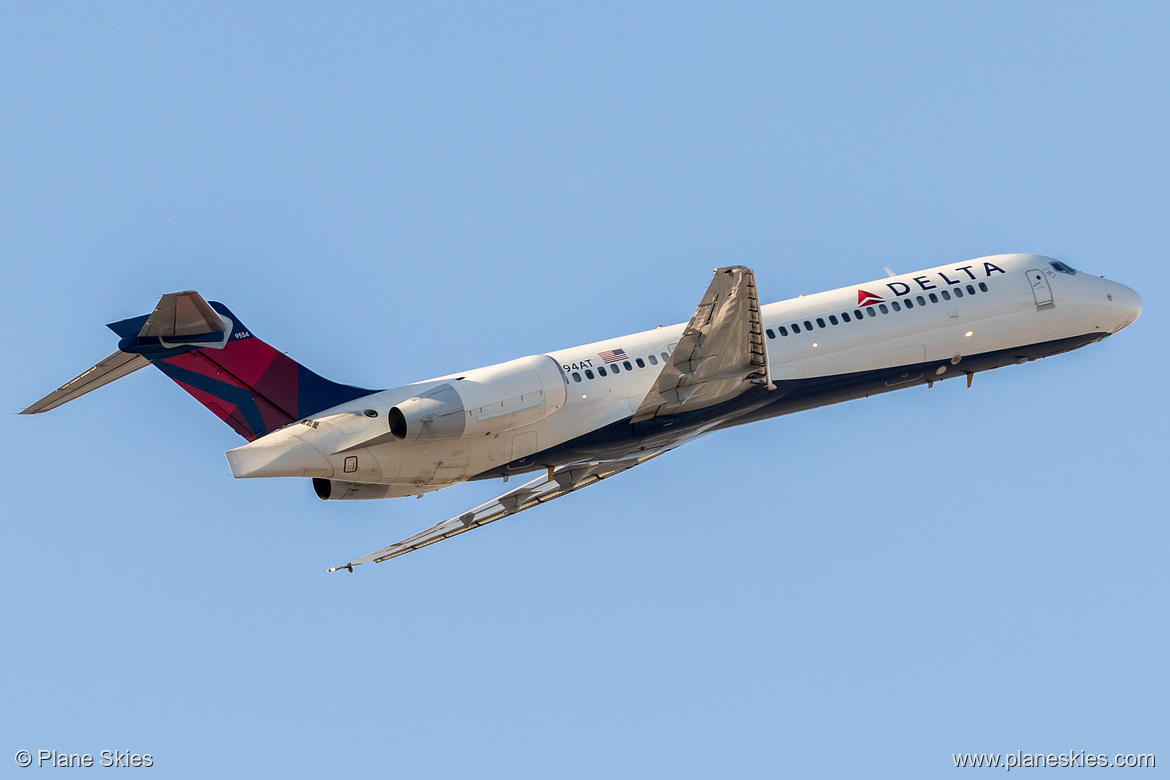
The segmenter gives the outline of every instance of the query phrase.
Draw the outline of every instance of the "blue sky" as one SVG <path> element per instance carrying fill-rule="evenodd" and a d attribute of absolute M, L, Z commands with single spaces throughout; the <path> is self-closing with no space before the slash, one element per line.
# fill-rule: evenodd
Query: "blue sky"
<path fill-rule="evenodd" d="M 144 371 L 45 416 L 5 418 L 0 726 L 6 763 L 18 749 L 152 753 L 155 777 L 383 772 L 405 777 L 940 776 L 961 752 L 1153 753 L 1169 764 L 1166 493 L 1165 316 L 1158 290 L 1167 254 L 1169 10 L 1160 4 L 1011 3 L 965 4 L 318 4 L 8 4 L 0 13 L 0 241 L 10 353 L 2 404 L 14 413 L 114 350 L 104 323 L 148 312 L 163 292 L 194 288 L 229 305 L 258 336 L 334 380 L 382 387 L 688 319 L 717 265 L 751 265 L 767 301 L 997 252 L 1037 251 L 1136 287 L 1147 307 L 1133 328 L 1080 352 L 977 376 L 973 390 L 948 382 L 726 431 L 563 501 L 349 577 L 323 571 L 489 499 L 499 484 L 465 485 L 417 500 L 321 503 L 301 480 L 233 481 L 221 453 L 239 439 L 159 373 Z"/>

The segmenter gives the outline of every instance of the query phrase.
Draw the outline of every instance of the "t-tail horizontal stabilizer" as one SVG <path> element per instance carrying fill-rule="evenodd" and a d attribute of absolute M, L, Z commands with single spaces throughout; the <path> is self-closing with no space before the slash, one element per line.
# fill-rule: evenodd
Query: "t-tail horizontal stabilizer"
<path fill-rule="evenodd" d="M 33 414 L 45 412 L 53 409 L 149 365 L 149 361 L 141 355 L 126 354 L 119 350 L 80 375 L 22 411 L 21 414 Z"/>
<path fill-rule="evenodd" d="M 21 412 L 29 414 L 47 411 L 128 374 L 150 363 L 157 367 L 242 436 L 251 441 L 279 427 L 376 391 L 336 383 L 323 378 L 252 335 L 222 303 L 205 301 L 197 291 L 164 294 L 151 314 L 112 323 L 108 326 L 121 338 L 118 352 Z"/>
<path fill-rule="evenodd" d="M 226 342 L 228 325 L 195 290 L 164 294 L 153 312 L 146 317 L 136 336 L 120 333 L 125 336 L 119 344 L 119 350 L 80 375 L 24 410 L 21 414 L 32 414 L 46 412 L 82 396 L 150 364 L 144 353 L 174 348 L 188 338 L 200 343 L 208 343 L 210 339 Z M 132 347 L 136 343 L 153 345 L 153 350 Z"/>

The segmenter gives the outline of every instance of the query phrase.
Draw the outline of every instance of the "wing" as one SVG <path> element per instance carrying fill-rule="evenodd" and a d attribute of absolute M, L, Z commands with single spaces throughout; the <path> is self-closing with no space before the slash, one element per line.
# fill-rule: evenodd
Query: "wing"
<path fill-rule="evenodd" d="M 767 357 L 761 322 L 759 301 L 752 270 L 741 265 L 718 269 L 701 302 L 653 387 L 646 396 L 631 422 L 636 423 L 662 416 L 701 409 L 732 399 L 750 387 L 751 383 L 768 384 Z"/>
<path fill-rule="evenodd" d="M 549 476 L 538 477 L 458 516 L 439 523 L 426 530 L 351 562 L 330 568 L 329 573 L 343 569 L 353 572 L 353 567 L 366 563 L 379 563 L 477 528 L 576 491 L 646 462 L 668 450 L 662 450 L 625 460 L 564 466 L 551 471 Z"/>
<path fill-rule="evenodd" d="M 144 356 L 117 351 L 85 372 L 22 411 L 21 414 L 34 414 L 48 411 L 77 398 L 148 365 L 149 361 Z"/>

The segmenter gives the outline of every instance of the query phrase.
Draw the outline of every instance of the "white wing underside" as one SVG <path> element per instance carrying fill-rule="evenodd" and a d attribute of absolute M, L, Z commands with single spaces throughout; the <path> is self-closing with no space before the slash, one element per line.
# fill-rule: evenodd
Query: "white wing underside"
<path fill-rule="evenodd" d="M 661 450 L 640 456 L 622 460 L 562 466 L 554 470 L 551 475 L 538 477 L 466 512 L 437 524 L 419 533 L 350 562 L 330 568 L 329 573 L 344 569 L 352 572 L 353 567 L 366 563 L 379 563 L 477 528 L 576 491 L 646 462 L 668 450 Z"/>

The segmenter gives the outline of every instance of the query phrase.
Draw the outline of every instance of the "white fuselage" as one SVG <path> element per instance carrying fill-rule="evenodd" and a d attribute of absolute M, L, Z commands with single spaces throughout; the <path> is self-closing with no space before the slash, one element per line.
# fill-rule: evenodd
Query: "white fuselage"
<path fill-rule="evenodd" d="M 227 454 L 236 477 L 287 476 L 314 477 L 351 483 L 352 498 L 418 494 L 477 477 L 497 476 L 572 462 L 578 455 L 568 444 L 629 420 L 647 395 L 686 325 L 677 324 L 412 384 L 366 396 L 278 430 Z M 1132 323 L 1141 311 L 1141 298 L 1129 287 L 1072 270 L 1041 255 L 997 255 L 768 304 L 761 308 L 774 403 L 756 407 L 752 420 L 860 395 L 922 383 L 1071 349 L 1113 333 Z M 455 387 L 466 402 L 466 430 L 459 437 L 401 440 L 389 434 L 387 416 L 393 408 L 447 385 Z M 605 458 L 615 458 L 645 447 L 640 437 L 625 432 L 605 444 Z M 878 386 L 862 392 L 829 391 L 835 377 L 865 378 L 872 375 Z M 811 388 L 826 388 L 825 401 L 810 400 Z M 804 401 L 786 408 L 783 398 L 802 393 Z M 1051 350 L 1027 353 L 1024 348 L 1050 344 Z"/>

